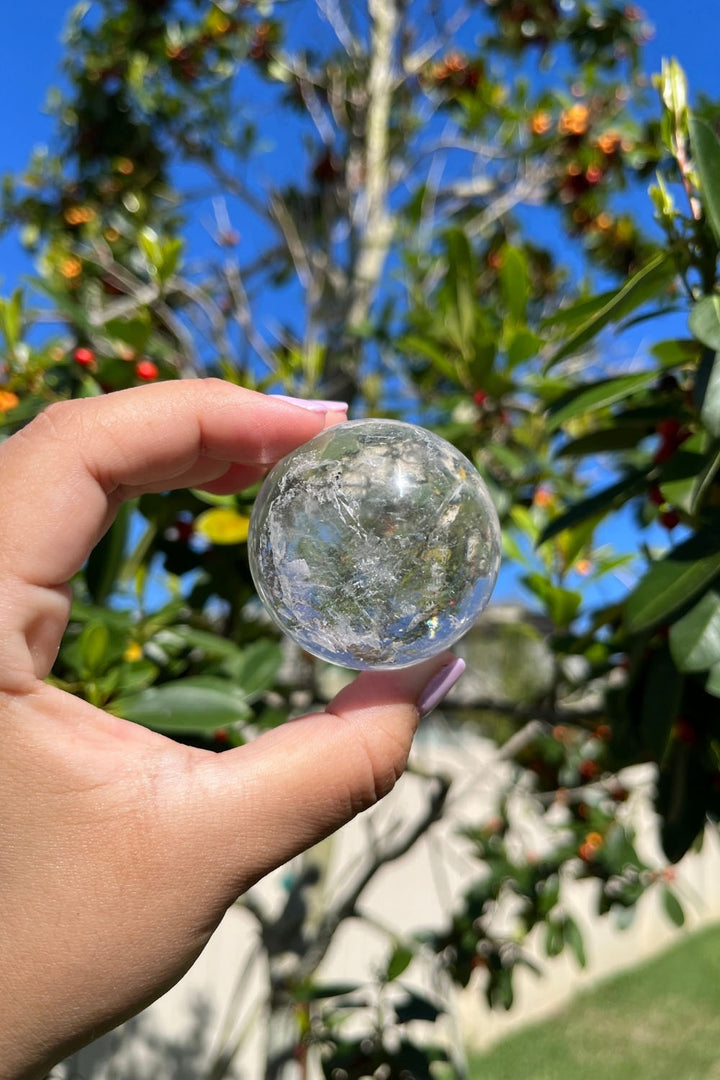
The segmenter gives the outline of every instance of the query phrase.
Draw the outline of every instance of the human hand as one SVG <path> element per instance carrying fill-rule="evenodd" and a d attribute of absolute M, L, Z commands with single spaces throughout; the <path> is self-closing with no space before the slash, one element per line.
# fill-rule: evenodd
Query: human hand
<path fill-rule="evenodd" d="M 244 747 L 217 754 L 194 749 L 107 714 L 43 682 L 52 668 L 70 610 L 68 581 L 109 526 L 121 502 L 145 492 L 192 486 L 227 494 L 256 482 L 275 461 L 343 416 L 335 408 L 304 408 L 211 379 L 169 383 L 53 406 L 0 447 L 0 953 L 0 1080 L 36 1080 L 66 1055 L 137 1012 L 177 981 L 197 957 L 230 904 L 263 875 L 323 838 L 388 792 L 404 768 L 418 716 L 436 704 L 463 670 L 448 652 L 413 669 L 363 673 L 322 712 L 282 726 Z"/>

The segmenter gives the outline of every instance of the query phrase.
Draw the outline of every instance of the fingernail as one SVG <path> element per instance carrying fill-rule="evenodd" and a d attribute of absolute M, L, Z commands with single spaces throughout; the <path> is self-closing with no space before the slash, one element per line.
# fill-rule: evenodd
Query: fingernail
<path fill-rule="evenodd" d="M 308 411 L 325 413 L 333 411 L 347 411 L 349 407 L 346 402 L 301 399 L 278 394 L 268 395 L 276 400 L 285 402 L 307 410 Z"/>
<path fill-rule="evenodd" d="M 424 688 L 417 702 L 417 706 L 421 717 L 425 717 L 441 702 L 463 673 L 466 667 L 465 661 L 460 658 L 456 658 L 437 672 Z"/>

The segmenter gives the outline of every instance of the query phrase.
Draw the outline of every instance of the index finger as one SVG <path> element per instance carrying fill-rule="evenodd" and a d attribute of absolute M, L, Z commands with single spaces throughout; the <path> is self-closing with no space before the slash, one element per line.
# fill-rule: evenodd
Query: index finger
<path fill-rule="evenodd" d="M 304 408 L 214 379 L 170 382 L 52 406 L 0 447 L 0 680 L 25 687 L 27 676 L 44 678 L 53 664 L 69 612 L 69 594 L 64 584 L 78 571 L 110 524 L 121 501 L 142 492 L 204 486 L 229 493 L 261 478 L 267 467 L 341 417 L 339 412 L 319 407 Z"/>
<path fill-rule="evenodd" d="M 323 429 L 329 413 L 310 410 L 214 379 L 170 382 L 127 390 L 101 397 L 54 404 L 0 447 L 1 506 L 0 521 L 0 573 L 11 573 L 36 584 L 53 586 L 68 580 L 81 566 L 109 524 L 119 502 L 142 492 L 223 484 L 231 491 L 257 479 L 270 465 Z"/>

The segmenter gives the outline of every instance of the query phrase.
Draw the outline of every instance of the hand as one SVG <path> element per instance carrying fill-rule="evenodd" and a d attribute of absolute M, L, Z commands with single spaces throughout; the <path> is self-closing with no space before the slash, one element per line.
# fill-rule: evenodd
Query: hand
<path fill-rule="evenodd" d="M 449 653 L 412 669 L 362 674 L 322 712 L 275 729 L 245 747 L 216 754 L 186 747 L 144 728 L 113 717 L 44 683 L 55 659 L 70 610 L 69 581 L 110 524 L 121 501 L 146 492 L 191 486 L 226 494 L 256 482 L 272 463 L 343 415 L 321 405 L 305 408 L 213 380 L 173 382 L 53 406 L 0 448 L 0 1080 L 35 1080 L 68 1054 L 143 1008 L 180 978 L 201 951 L 229 905 L 263 875 L 329 834 L 389 791 L 405 765 L 419 712 L 430 711 L 463 668 Z"/>

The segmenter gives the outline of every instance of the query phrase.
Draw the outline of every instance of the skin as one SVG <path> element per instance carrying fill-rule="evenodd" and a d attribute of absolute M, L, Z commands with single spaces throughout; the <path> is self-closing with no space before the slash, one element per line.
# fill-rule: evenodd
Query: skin
<path fill-rule="evenodd" d="M 136 1013 L 175 983 L 196 959 L 229 906 L 259 878 L 329 834 L 387 793 L 404 768 L 418 718 L 417 702 L 425 686 L 453 657 L 447 653 L 409 670 L 363 673 L 322 712 L 275 729 L 250 745 L 218 755 L 185 747 L 149 730 L 115 718 L 46 684 L 70 611 L 68 582 L 111 523 L 121 501 L 143 493 L 191 486 L 229 494 L 258 480 L 276 460 L 343 416 L 339 411 L 312 411 L 210 379 L 149 386 L 52 407 L 0 447 L 0 987 L 0 1080 L 35 1080 L 70 1053 Z"/>

